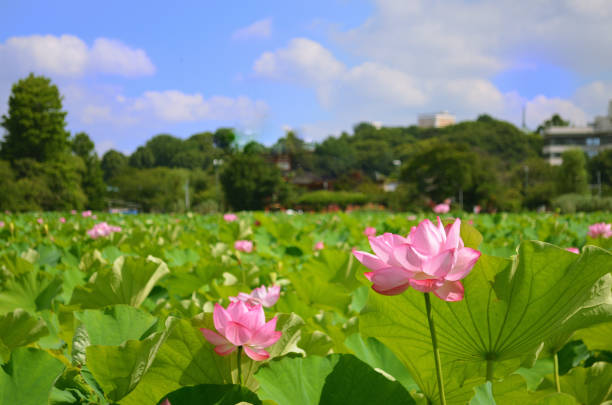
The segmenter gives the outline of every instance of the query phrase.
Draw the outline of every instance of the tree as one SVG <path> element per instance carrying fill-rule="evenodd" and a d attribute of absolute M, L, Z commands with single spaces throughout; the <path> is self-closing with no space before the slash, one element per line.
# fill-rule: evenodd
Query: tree
<path fill-rule="evenodd" d="M 580 149 L 577 148 L 564 151 L 561 156 L 562 162 L 559 172 L 557 185 L 560 194 L 576 193 L 579 194 L 587 194 L 589 191 L 588 179 L 587 174 L 585 153 Z"/>
<path fill-rule="evenodd" d="M 329 137 L 320 144 L 315 147 L 315 166 L 319 174 L 326 178 L 337 178 L 346 173 L 356 168 L 357 159 L 355 150 L 350 141 L 348 134 L 343 134 L 340 138 Z"/>
<path fill-rule="evenodd" d="M 104 182 L 103 173 L 99 159 L 94 149 L 95 145 L 86 133 L 80 132 L 75 135 L 72 141 L 72 151 L 83 160 L 86 169 L 82 179 L 82 187 L 83 191 L 87 197 L 87 207 L 92 209 L 101 210 L 105 208 L 105 203 L 104 199 L 106 191 L 106 186 Z"/>
<path fill-rule="evenodd" d="M 227 201 L 234 210 L 259 210 L 264 208 L 268 204 L 275 202 L 282 185 L 282 180 L 280 172 L 276 167 L 266 162 L 262 157 L 251 154 L 235 154 L 227 164 L 225 169 L 222 173 L 220 178 Z"/>
<path fill-rule="evenodd" d="M 145 148 L 150 150 L 153 156 L 154 166 L 157 167 L 173 167 L 173 157 L 185 149 L 183 141 L 178 138 L 168 134 L 161 134 L 153 137 L 145 144 Z"/>
<path fill-rule="evenodd" d="M 554 114 L 551 118 L 543 122 L 536 130 L 537 133 L 542 133 L 544 130 L 554 126 L 560 126 L 565 127 L 570 125 L 570 122 L 565 120 L 558 114 Z"/>
<path fill-rule="evenodd" d="M 111 149 L 106 152 L 102 157 L 101 166 L 103 173 L 103 177 L 106 182 L 116 177 L 126 169 L 128 165 L 128 159 L 125 155 L 120 152 Z"/>
<path fill-rule="evenodd" d="M 129 158 L 129 166 L 136 168 L 150 168 L 154 167 L 155 163 L 155 159 L 151 149 L 141 146 L 136 149 L 136 150 Z"/>
<path fill-rule="evenodd" d="M 27 78 L 19 80 L 13 87 L 9 98 L 7 115 L 2 115 L 2 125 L 6 131 L 0 152 L 3 158 L 11 161 L 24 158 L 31 158 L 41 162 L 55 159 L 60 154 L 66 151 L 69 145 L 69 134 L 65 128 L 66 124 L 65 119 L 67 113 L 62 110 L 62 98 L 57 87 L 51 84 L 51 80 L 45 77 L 31 74 Z"/>
<path fill-rule="evenodd" d="M 215 131 L 213 138 L 215 146 L 221 149 L 226 152 L 229 152 L 231 149 L 236 137 L 234 129 L 230 128 L 220 128 Z"/>

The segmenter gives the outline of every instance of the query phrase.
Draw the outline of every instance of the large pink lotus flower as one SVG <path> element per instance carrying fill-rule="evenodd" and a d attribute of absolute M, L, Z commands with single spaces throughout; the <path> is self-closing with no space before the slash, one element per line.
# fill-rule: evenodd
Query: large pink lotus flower
<path fill-rule="evenodd" d="M 227 213 L 229 214 L 225 214 L 223 217 L 226 222 L 232 222 L 237 220 L 238 219 L 237 215 L 236 215 L 232 213 Z"/>
<path fill-rule="evenodd" d="M 363 233 L 367 236 L 369 237 L 371 236 L 375 236 L 377 231 L 376 228 L 372 227 L 366 227 Z"/>
<path fill-rule="evenodd" d="M 458 301 L 463 299 L 464 290 L 460 280 L 467 276 L 480 256 L 480 252 L 465 246 L 460 236 L 460 218 L 445 228 L 438 216 L 437 226 L 427 219 L 423 220 L 417 227 L 413 227 L 409 235 L 405 238 L 399 235 L 387 233 L 381 236 L 368 238 L 375 255 L 366 252 L 354 251 L 353 253 L 358 260 L 372 271 L 364 274 L 373 284 L 373 290 L 385 295 L 398 295 L 410 287 L 422 292 L 432 292 L 441 299 L 448 301 Z"/>
<path fill-rule="evenodd" d="M 251 241 L 245 240 L 239 240 L 235 242 L 234 247 L 236 250 L 248 253 L 252 252 L 253 247 L 253 243 Z"/>
<path fill-rule="evenodd" d="M 278 301 L 280 294 L 280 286 L 276 285 L 269 287 L 269 288 L 263 285 L 261 287 L 255 288 L 250 294 L 242 293 L 244 292 L 239 293 L 237 297 L 231 297 L 229 298 L 231 302 L 236 302 L 241 301 L 251 306 L 260 305 L 267 308 L 271 307 Z"/>
<path fill-rule="evenodd" d="M 325 246 L 323 241 L 318 241 L 314 246 L 314 250 L 319 251 L 319 250 L 323 250 L 325 247 Z"/>
<path fill-rule="evenodd" d="M 214 308 L 213 315 L 214 326 L 217 332 L 204 328 L 200 329 L 206 339 L 215 346 L 215 352 L 223 357 L 235 351 L 241 345 L 248 357 L 256 361 L 267 360 L 271 356 L 265 349 L 280 339 L 282 332 L 276 330 L 277 316 L 266 323 L 264 311 L 262 305 L 250 306 L 241 301 L 230 303 L 227 310 L 217 303 Z"/>
<path fill-rule="evenodd" d="M 121 227 L 117 226 L 109 226 L 106 222 L 102 222 L 97 224 L 91 229 L 86 232 L 92 239 L 96 239 L 100 237 L 105 237 L 115 232 L 121 232 Z"/>
<path fill-rule="evenodd" d="M 574 247 L 569 247 L 565 248 L 566 251 L 577 254 L 580 254 L 580 250 L 578 248 Z"/>
<path fill-rule="evenodd" d="M 599 238 L 597 237 L 610 238 L 612 235 L 612 224 L 609 224 L 602 222 L 601 223 L 597 223 L 589 226 L 588 235 L 592 238 Z"/>
<path fill-rule="evenodd" d="M 443 203 L 435 205 L 433 209 L 434 213 L 440 214 L 444 214 L 449 212 L 450 210 L 450 205 L 446 203 Z"/>

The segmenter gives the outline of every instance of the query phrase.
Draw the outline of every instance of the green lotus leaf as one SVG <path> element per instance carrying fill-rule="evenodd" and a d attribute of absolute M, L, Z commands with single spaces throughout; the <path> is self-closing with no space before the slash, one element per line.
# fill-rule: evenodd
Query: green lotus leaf
<path fill-rule="evenodd" d="M 14 311 L 0 316 L 0 356 L 5 362 L 9 360 L 11 350 L 21 346 L 25 346 L 36 341 L 40 338 L 48 334 L 48 329 L 45 322 L 37 317 L 33 316 L 21 309 L 17 309 Z"/>
<path fill-rule="evenodd" d="M 240 403 L 246 403 L 254 405 L 262 404 L 256 394 L 246 388 L 239 385 L 234 385 L 228 384 L 224 385 L 208 384 L 202 384 L 191 387 L 184 387 L 168 394 L 167 398 L 172 405 L 191 405 L 195 404 L 202 405 L 234 405 Z"/>

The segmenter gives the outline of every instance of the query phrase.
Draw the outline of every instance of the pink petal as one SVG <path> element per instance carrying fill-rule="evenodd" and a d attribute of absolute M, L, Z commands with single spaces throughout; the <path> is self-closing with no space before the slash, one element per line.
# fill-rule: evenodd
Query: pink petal
<path fill-rule="evenodd" d="M 219 346 L 216 346 L 214 349 L 215 352 L 221 356 L 225 356 L 230 354 L 236 350 L 238 346 L 235 346 L 230 343 L 227 344 Z"/>
<path fill-rule="evenodd" d="M 265 324 L 265 313 L 261 304 L 258 304 L 249 308 L 248 312 L 241 316 L 237 321 L 246 327 L 252 333 L 260 327 Z"/>
<path fill-rule="evenodd" d="M 416 272 L 421 271 L 424 261 L 427 260 L 427 256 L 424 255 L 417 251 L 414 246 L 407 244 L 403 244 L 398 246 L 394 247 L 393 252 L 393 257 L 395 264 L 405 269 Z"/>
<path fill-rule="evenodd" d="M 437 254 L 439 251 L 443 241 L 442 236 L 430 220 L 425 219 L 418 225 L 416 230 L 412 236 L 412 244 L 421 252 L 425 254 Z"/>
<path fill-rule="evenodd" d="M 236 322 L 230 321 L 226 326 L 225 333 L 226 339 L 234 345 L 239 346 L 243 345 L 250 340 L 252 334 L 250 330 L 246 326 Z"/>
<path fill-rule="evenodd" d="M 461 282 L 457 281 L 451 282 L 452 281 L 447 281 L 440 287 L 434 290 L 434 294 L 439 298 L 446 301 L 450 302 L 459 301 L 463 299 L 464 295 L 464 288 Z"/>
<path fill-rule="evenodd" d="M 477 261 L 481 255 L 481 252 L 478 251 L 471 248 L 464 247 L 455 251 L 455 262 L 452 268 L 448 274 L 446 274 L 445 279 L 449 281 L 455 281 L 460 280 L 466 277 L 472 269 Z"/>
<path fill-rule="evenodd" d="M 459 247 L 459 241 L 461 240 L 460 233 L 461 221 L 458 217 L 450 227 L 446 233 L 446 238 L 445 249 L 455 249 Z"/>
<path fill-rule="evenodd" d="M 379 270 L 389 266 L 388 264 L 378 258 L 378 257 L 366 252 L 358 251 L 354 250 L 353 254 L 362 264 L 372 270 Z"/>
<path fill-rule="evenodd" d="M 245 303 L 241 301 L 236 301 L 238 302 L 233 302 L 229 304 L 226 311 L 228 315 L 230 320 L 234 320 L 235 321 L 240 320 L 243 315 L 247 313 L 249 309 Z"/>
<path fill-rule="evenodd" d="M 216 303 L 214 309 L 213 313 L 213 317 L 214 325 L 217 331 L 222 334 L 225 334 L 225 328 L 227 324 L 231 319 L 230 315 L 228 313 L 220 304 Z"/>
<path fill-rule="evenodd" d="M 443 283 L 439 280 L 435 279 L 424 279 L 420 280 L 410 279 L 410 286 L 416 290 L 422 292 L 431 292 L 437 289 Z"/>
<path fill-rule="evenodd" d="M 391 248 L 389 244 L 387 244 L 387 240 L 390 239 L 391 234 L 385 233 L 384 235 L 376 237 L 369 237 L 368 239 L 370 243 L 372 249 L 377 257 L 384 262 L 388 261 L 391 252 Z"/>
<path fill-rule="evenodd" d="M 262 361 L 267 359 L 271 356 L 270 355 L 266 350 L 262 349 L 260 349 L 252 348 L 248 346 L 244 346 L 244 348 L 245 354 L 253 360 L 258 361 Z"/>
<path fill-rule="evenodd" d="M 429 258 L 423 264 L 422 271 L 427 274 L 431 276 L 438 277 L 445 277 L 449 273 L 452 268 L 455 261 L 455 249 L 444 251 L 433 257 Z"/>
<path fill-rule="evenodd" d="M 379 270 L 371 273 L 368 277 L 373 284 L 372 288 L 379 293 L 386 295 L 396 295 L 406 290 L 409 286 L 410 278 L 412 274 L 400 268 L 395 268 L 391 267 L 385 269 Z"/>
<path fill-rule="evenodd" d="M 209 329 L 203 328 L 199 329 L 203 335 L 208 342 L 216 346 L 228 344 L 229 342 L 226 338 L 213 331 Z"/>
<path fill-rule="evenodd" d="M 249 345 L 263 348 L 271 345 L 278 341 L 282 335 L 282 332 L 278 331 L 275 331 L 277 322 L 277 318 L 275 317 L 269 321 L 261 327 L 254 333 L 249 342 Z"/>

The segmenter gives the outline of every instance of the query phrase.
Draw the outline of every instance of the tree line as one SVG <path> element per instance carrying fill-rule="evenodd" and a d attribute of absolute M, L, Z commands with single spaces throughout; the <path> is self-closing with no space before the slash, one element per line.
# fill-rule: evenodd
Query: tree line
<path fill-rule="evenodd" d="M 14 84 L 8 102 L 8 113 L 1 118 L 4 135 L 0 149 L 0 208 L 10 211 L 88 209 L 102 210 L 111 206 L 134 205 L 143 211 L 172 212 L 190 210 L 204 213 L 228 209 L 238 210 L 294 206 L 304 193 L 319 189 L 358 193 L 367 201 L 379 203 L 398 210 L 421 209 L 448 198 L 468 209 L 478 205 L 486 209 L 514 211 L 549 206 L 554 197 L 568 193 L 589 194 L 589 185 L 597 174 L 603 183 L 603 194 L 611 194 L 612 152 L 608 151 L 589 159 L 579 149 L 565 152 L 561 167 L 551 167 L 541 155 L 543 140 L 537 132 L 526 133 L 509 123 L 482 114 L 475 120 L 442 128 L 380 127 L 367 123 L 358 123 L 351 133 L 344 132 L 315 144 L 306 143 L 294 131 L 289 131 L 270 148 L 255 141 L 239 146 L 233 128 L 220 128 L 215 131 L 197 133 L 185 139 L 168 134 L 157 134 L 129 155 L 111 149 L 99 157 L 89 136 L 83 132 L 72 135 L 66 130 L 66 116 L 59 91 L 49 78 L 31 74 Z M 542 126 L 568 124 L 560 116 L 554 116 Z M 394 191 L 382 193 L 382 184 L 392 184 Z"/>

